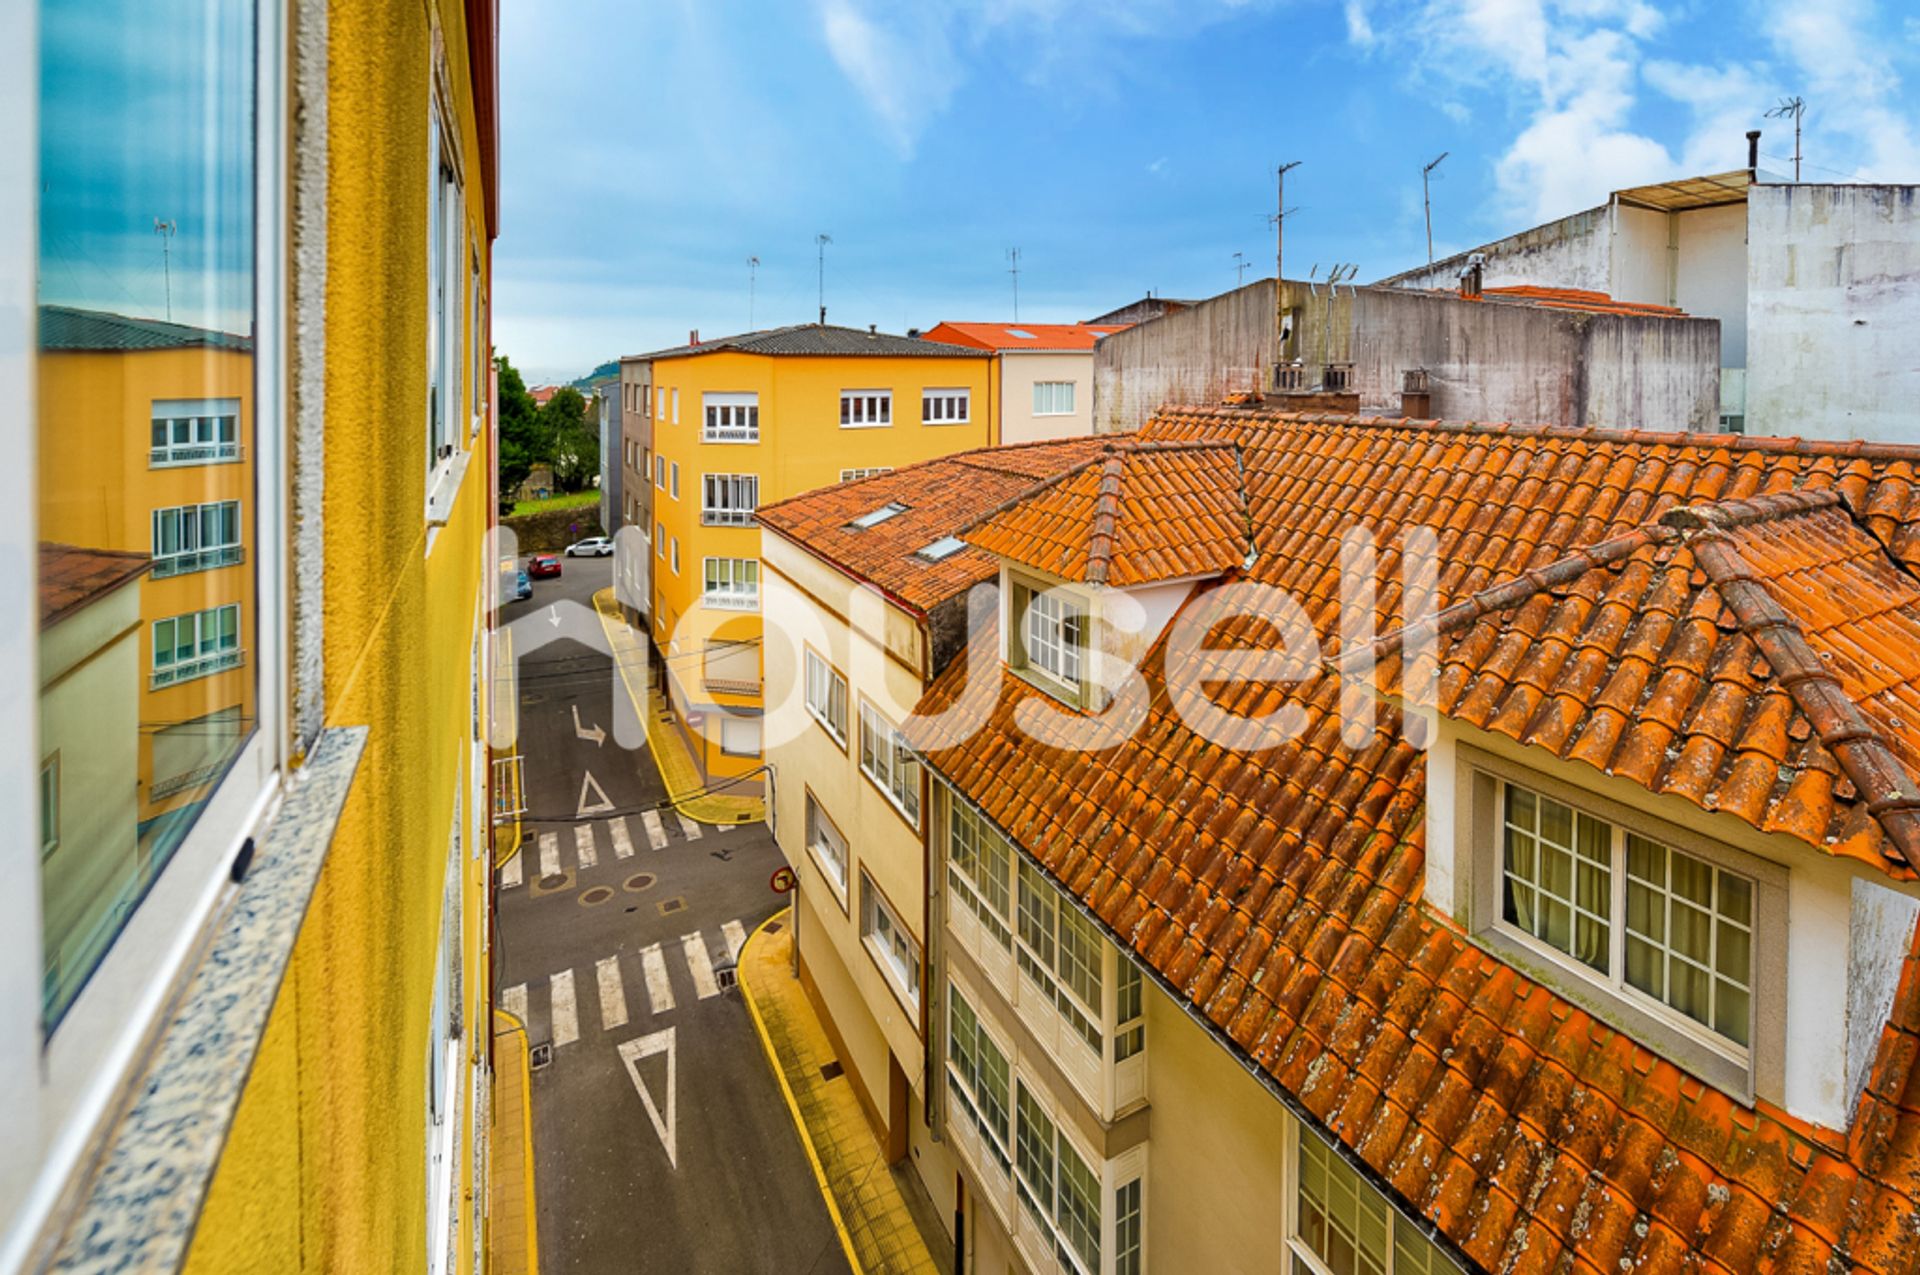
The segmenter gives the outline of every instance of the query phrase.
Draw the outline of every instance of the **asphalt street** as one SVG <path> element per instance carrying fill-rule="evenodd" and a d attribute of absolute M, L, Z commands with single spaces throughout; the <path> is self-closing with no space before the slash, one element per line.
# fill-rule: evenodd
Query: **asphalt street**
<path fill-rule="evenodd" d="M 810 1167 L 738 988 L 726 986 L 738 943 L 782 903 L 767 882 L 782 860 L 764 824 L 722 829 L 683 820 L 672 809 L 648 751 L 626 751 L 613 737 L 615 695 L 623 695 L 605 651 L 553 636 L 552 620 L 609 583 L 612 559 L 565 559 L 562 578 L 534 581 L 534 598 L 505 607 L 502 622 L 517 625 L 519 727 L 530 835 L 501 876 L 496 979 L 501 1005 L 525 1017 L 536 1054 L 532 1091 L 538 1220 L 543 1275 L 599 1275 L 614 1272 L 843 1272 L 849 1270 Z"/>

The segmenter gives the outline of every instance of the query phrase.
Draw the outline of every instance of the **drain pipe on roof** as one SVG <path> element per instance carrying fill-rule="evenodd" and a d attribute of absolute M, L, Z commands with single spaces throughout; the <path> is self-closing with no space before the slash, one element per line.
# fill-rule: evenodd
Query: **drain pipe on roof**
<path fill-rule="evenodd" d="M 1316 1137 L 1376 1191 L 1400 1217 L 1465 1271 L 1479 1270 L 1478 1265 L 1431 1220 L 1412 1209 L 1371 1165 L 1353 1148 L 1325 1131 L 1321 1120 L 1299 1098 L 1283 1086 L 1193 1004 L 1157 969 L 1133 957 L 1132 947 L 1077 895 L 1060 886 L 1058 880 L 1019 840 L 1008 833 L 986 811 L 941 778 L 940 785 L 951 799 L 958 799 L 1044 875 L 1060 895 L 1141 970 L 1144 977 L 1160 989 L 1177 1007 L 1281 1104 L 1308 1135 Z M 926 757 L 910 746 L 908 751 L 919 760 L 931 779 L 939 773 Z M 1292 1165 L 1283 1167 L 1283 1189 L 1295 1175 Z M 1419 905 L 1402 901 L 1402 907 Z"/>

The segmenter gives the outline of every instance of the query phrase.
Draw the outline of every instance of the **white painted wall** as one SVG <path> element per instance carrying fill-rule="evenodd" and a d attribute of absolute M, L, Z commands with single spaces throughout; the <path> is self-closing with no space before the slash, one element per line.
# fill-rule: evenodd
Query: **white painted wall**
<path fill-rule="evenodd" d="M 1677 233 L 1674 288 L 1671 302 L 1693 315 L 1720 319 L 1722 367 L 1742 368 L 1747 364 L 1747 207 L 1739 203 L 1683 212 L 1676 215 Z"/>
<path fill-rule="evenodd" d="M 1011 443 L 1084 436 L 1093 433 L 1093 351 L 1051 353 L 1003 352 L 998 359 L 1001 402 L 1001 442 Z M 1072 415 L 1036 415 L 1033 411 L 1033 387 L 1036 382 L 1069 381 L 1075 383 L 1074 408 Z"/>
<path fill-rule="evenodd" d="M 1483 287 L 1531 284 L 1608 291 L 1612 285 L 1613 208 L 1602 205 L 1438 261 L 1434 264 L 1389 277 L 1379 282 L 1390 286 L 1451 289 L 1458 287 L 1458 277 L 1472 251 L 1486 256 Z"/>

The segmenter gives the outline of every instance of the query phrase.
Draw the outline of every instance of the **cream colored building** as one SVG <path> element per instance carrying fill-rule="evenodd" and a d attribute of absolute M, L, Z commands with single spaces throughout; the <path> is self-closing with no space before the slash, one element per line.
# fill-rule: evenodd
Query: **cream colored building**
<path fill-rule="evenodd" d="M 1093 350 L 1100 337 L 1122 330 L 1127 324 L 1016 324 L 946 322 L 924 334 L 926 339 L 990 350 L 994 353 L 993 391 L 1000 406 L 997 443 L 1019 443 L 1083 436 L 1093 434 Z"/>

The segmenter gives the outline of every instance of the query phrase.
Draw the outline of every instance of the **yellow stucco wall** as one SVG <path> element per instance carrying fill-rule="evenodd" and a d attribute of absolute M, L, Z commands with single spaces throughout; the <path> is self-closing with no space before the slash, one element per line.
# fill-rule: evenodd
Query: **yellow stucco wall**
<path fill-rule="evenodd" d="M 449 520 L 428 547 L 423 438 L 426 404 L 428 131 L 435 20 L 443 32 L 454 129 L 463 144 L 469 238 L 485 238 L 462 6 L 452 0 L 397 6 L 366 0 L 332 0 L 329 11 L 324 570 L 324 689 L 328 724 L 366 724 L 372 731 L 197 1231 L 188 1267 L 200 1272 L 379 1272 L 423 1270 L 428 1246 L 428 1042 L 455 790 L 462 792 L 464 1066 L 451 1075 L 462 1119 L 455 1172 L 458 1268 L 470 1268 L 474 1109 L 469 1097 L 472 1065 L 485 1059 L 489 989 L 483 952 L 488 862 L 470 843 L 474 794 L 470 668 L 489 512 L 486 435 L 481 436 Z"/>

